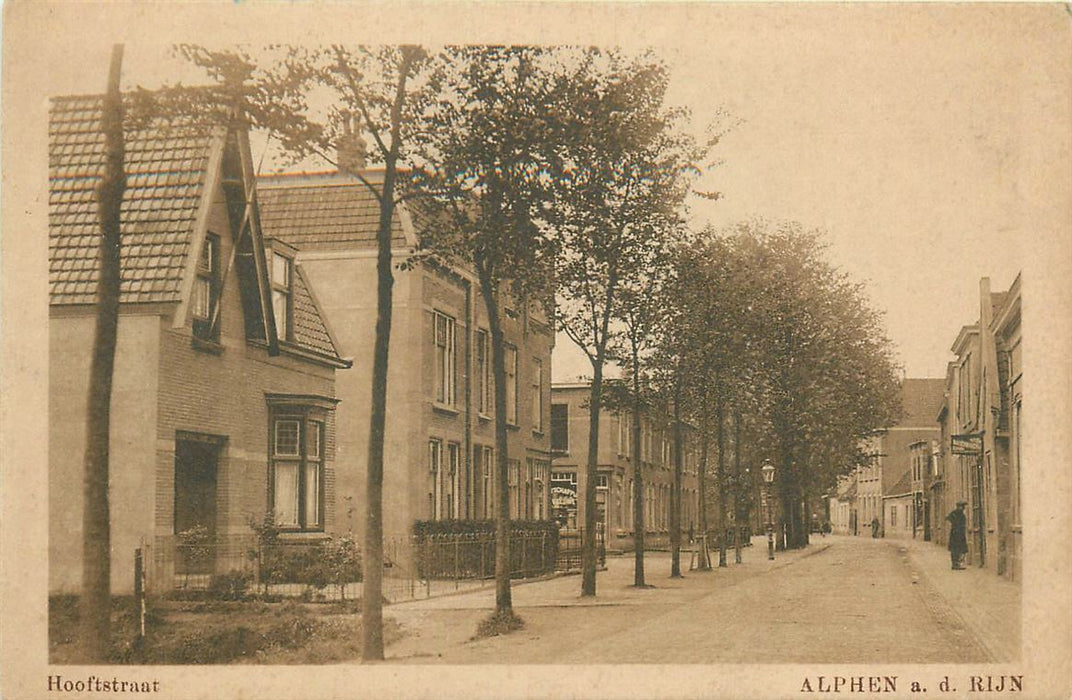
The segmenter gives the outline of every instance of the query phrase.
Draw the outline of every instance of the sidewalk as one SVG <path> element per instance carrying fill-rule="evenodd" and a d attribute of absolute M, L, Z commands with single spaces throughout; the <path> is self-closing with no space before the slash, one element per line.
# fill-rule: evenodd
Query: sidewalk
<path fill-rule="evenodd" d="M 995 575 L 992 571 L 972 566 L 960 571 L 952 571 L 948 549 L 932 542 L 907 539 L 886 539 L 886 543 L 908 557 L 913 574 L 917 574 L 940 595 L 956 615 L 984 647 L 994 662 L 1011 662 L 1021 659 L 1022 606 L 1020 585 Z"/>
<path fill-rule="evenodd" d="M 633 588 L 634 556 L 608 556 L 605 569 L 597 574 L 597 597 L 580 596 L 581 576 L 572 574 L 541 580 L 512 582 L 511 591 L 514 609 L 526 620 L 524 631 L 504 637 L 472 640 L 478 624 L 494 609 L 495 588 L 397 603 L 385 608 L 385 614 L 395 619 L 407 634 L 386 649 L 387 659 L 412 663 L 427 663 L 434 660 L 450 663 L 534 663 L 567 663 L 569 650 L 577 650 L 626 631 L 644 621 L 690 608 L 691 604 L 717 592 L 748 591 L 746 583 L 824 550 L 827 544 L 820 541 L 805 550 L 777 553 L 775 561 L 767 561 L 766 541 L 756 537 L 754 546 L 744 550 L 744 564 L 733 565 L 733 550 L 728 551 L 729 567 L 717 569 L 717 550 L 714 554 L 716 566 L 711 572 L 688 571 L 690 552 L 682 550 L 681 563 L 683 578 L 669 579 L 670 555 L 665 552 L 648 552 L 645 556 L 645 578 L 651 589 Z"/>

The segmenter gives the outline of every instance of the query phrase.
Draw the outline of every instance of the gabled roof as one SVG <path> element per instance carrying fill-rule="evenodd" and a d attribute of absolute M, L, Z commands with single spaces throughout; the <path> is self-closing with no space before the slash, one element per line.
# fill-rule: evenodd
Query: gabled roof
<path fill-rule="evenodd" d="M 335 173 L 267 175 L 257 180 L 263 230 L 266 237 L 279 239 L 302 250 L 321 250 L 363 248 L 375 249 L 379 219 L 379 201 L 364 183 L 353 177 Z M 392 225 L 392 239 L 394 247 L 404 247 L 414 242 L 406 234 L 403 222 L 404 206 L 396 209 Z M 382 180 L 382 173 L 371 171 L 364 175 L 375 185 Z"/>
<path fill-rule="evenodd" d="M 902 380 L 901 388 L 903 415 L 898 424 L 910 427 L 936 426 L 936 417 L 945 397 L 945 378 L 906 378 Z"/>
<path fill-rule="evenodd" d="M 897 482 L 889 489 L 887 493 L 883 495 L 883 498 L 891 498 L 901 496 L 912 493 L 912 474 L 910 470 L 905 472 Z"/>
<path fill-rule="evenodd" d="M 165 120 L 160 117 L 127 129 L 125 139 L 126 186 L 121 211 L 121 303 L 166 303 L 183 301 L 183 285 L 194 273 L 190 252 L 200 249 L 199 227 L 211 185 L 226 175 L 225 154 L 235 181 L 224 187 L 229 206 L 237 204 L 241 213 L 243 182 L 253 188 L 249 156 L 244 134 L 180 117 Z M 99 96 L 54 97 L 50 114 L 49 178 L 50 301 L 52 305 L 93 304 L 96 300 L 100 231 L 97 216 L 96 188 L 104 166 L 104 138 L 100 128 L 103 99 Z M 271 354 L 277 352 L 272 314 L 262 312 L 267 302 L 267 273 L 255 199 L 247 233 L 241 239 L 234 271 L 242 288 L 247 337 L 266 341 Z M 340 355 L 306 278 L 300 273 L 294 276 L 293 344 L 336 366 L 349 366 Z M 174 321 L 181 326 L 187 320 L 179 313 Z"/>
<path fill-rule="evenodd" d="M 292 311 L 292 330 L 295 341 L 302 346 L 333 358 L 339 358 L 338 346 L 320 309 L 310 285 L 299 263 L 294 268 Z"/>
<path fill-rule="evenodd" d="M 175 123 L 162 128 L 132 130 L 127 133 L 125 164 L 127 183 L 121 213 L 122 221 L 121 302 L 178 302 L 192 232 L 202 197 L 213 135 L 210 129 L 190 124 Z M 89 304 L 95 301 L 100 233 L 97 215 L 96 187 L 100 179 L 104 160 L 104 138 L 100 128 L 102 96 L 55 97 L 50 113 L 49 132 L 49 168 L 50 300 L 52 304 Z"/>

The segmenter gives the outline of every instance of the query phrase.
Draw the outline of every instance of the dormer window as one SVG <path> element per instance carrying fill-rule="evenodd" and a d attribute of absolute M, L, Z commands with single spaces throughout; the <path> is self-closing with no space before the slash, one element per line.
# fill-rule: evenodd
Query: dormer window
<path fill-rule="evenodd" d="M 273 310 L 278 339 L 286 341 L 290 339 L 292 335 L 291 321 L 292 315 L 292 260 L 279 252 L 272 252 L 271 278 Z"/>
<path fill-rule="evenodd" d="M 198 263 L 192 298 L 193 330 L 195 337 L 205 340 L 216 340 L 218 336 L 218 302 L 220 283 L 220 267 L 219 263 L 220 241 L 217 235 L 208 232 L 205 238 Z"/>

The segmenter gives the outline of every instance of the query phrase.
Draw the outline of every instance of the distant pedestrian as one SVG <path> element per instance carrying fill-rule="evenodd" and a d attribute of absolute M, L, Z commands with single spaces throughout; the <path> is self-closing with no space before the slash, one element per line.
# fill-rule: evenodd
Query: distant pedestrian
<path fill-rule="evenodd" d="M 878 538 L 879 535 L 880 523 L 876 516 L 871 522 L 871 529 L 873 538 Z"/>
<path fill-rule="evenodd" d="M 950 533 L 948 541 L 948 548 L 950 552 L 952 569 L 957 570 L 965 569 L 960 562 L 962 556 L 967 552 L 966 531 L 966 516 L 964 511 L 967 501 L 958 501 L 956 508 L 945 517 L 950 523 Z"/>
<path fill-rule="evenodd" d="M 688 533 L 688 541 L 691 545 L 694 541 L 695 532 L 693 523 L 690 521 Z"/>

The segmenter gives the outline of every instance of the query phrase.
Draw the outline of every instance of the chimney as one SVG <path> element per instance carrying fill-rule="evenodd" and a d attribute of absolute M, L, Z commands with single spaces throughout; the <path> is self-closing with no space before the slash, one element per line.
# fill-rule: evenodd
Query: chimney
<path fill-rule="evenodd" d="M 366 169 L 366 145 L 363 138 L 354 127 L 353 123 L 355 119 L 350 115 L 343 115 L 343 133 L 339 138 L 336 146 L 337 154 L 337 168 L 340 173 L 350 174 Z"/>

